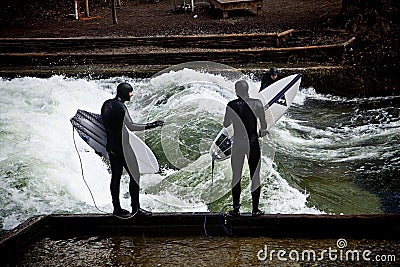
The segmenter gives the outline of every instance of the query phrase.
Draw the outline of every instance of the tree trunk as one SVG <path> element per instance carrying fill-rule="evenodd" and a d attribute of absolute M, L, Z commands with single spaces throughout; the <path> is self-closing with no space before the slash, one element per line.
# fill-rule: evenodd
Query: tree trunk
<path fill-rule="evenodd" d="M 75 19 L 77 19 L 78 20 L 80 16 L 80 11 L 79 2 L 80 1 L 76 0 L 74 2 L 74 13 Z"/>
<path fill-rule="evenodd" d="M 118 24 L 118 22 L 116 10 L 116 0 L 112 0 L 112 13 L 113 23 L 114 25 Z"/>
<path fill-rule="evenodd" d="M 85 0 L 85 15 L 86 17 L 90 17 L 89 6 L 89 0 Z"/>

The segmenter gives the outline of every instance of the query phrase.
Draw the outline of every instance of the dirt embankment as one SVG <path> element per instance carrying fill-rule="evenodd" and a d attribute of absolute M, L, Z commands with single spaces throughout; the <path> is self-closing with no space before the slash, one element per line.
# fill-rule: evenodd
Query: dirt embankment
<path fill-rule="evenodd" d="M 282 1 L 278 0 L 265 0 L 263 4 L 263 16 L 257 16 L 253 11 L 230 11 L 228 19 L 223 19 L 220 10 L 212 10 L 208 1 L 195 1 L 195 13 L 180 11 L 183 0 L 161 0 L 157 3 L 149 0 L 122 1 L 122 7 L 117 9 L 118 25 L 113 25 L 109 1 L 99 0 L 90 1 L 90 20 L 74 20 L 67 16 L 73 12 L 73 0 L 2 0 L 0 4 L 0 37 L 66 37 L 89 36 L 139 36 L 172 35 L 228 34 L 233 33 L 254 33 L 281 32 L 289 29 L 302 30 L 317 30 L 334 27 L 336 18 L 340 11 L 341 5 L 341 0 L 309 0 L 305 1 L 293 0 Z M 83 0 L 81 9 L 83 12 Z"/>
<path fill-rule="evenodd" d="M 122 7 L 117 9 L 118 24 L 113 26 L 110 4 L 111 0 L 90 0 L 90 18 L 75 20 L 68 15 L 73 13 L 74 2 L 70 0 L 1 0 L 0 5 L 0 38 L 31 37 L 107 37 L 147 36 L 198 35 L 282 32 L 291 29 L 296 31 L 295 39 L 289 41 L 290 46 L 303 46 L 342 43 L 349 35 L 356 36 L 356 41 L 352 43 L 352 53 L 347 54 L 341 65 L 356 67 L 357 77 L 367 78 L 374 83 L 369 88 L 375 88 L 384 84 L 386 94 L 398 94 L 399 29 L 399 0 L 382 0 L 364 1 L 350 0 L 264 0 L 261 17 L 251 11 L 231 11 L 228 19 L 223 19 L 221 10 L 212 9 L 208 1 L 195 1 L 195 12 L 180 10 L 182 3 L 189 3 L 189 0 L 161 0 L 157 3 L 153 0 L 122 0 Z M 350 8 L 343 12 L 342 4 L 345 1 Z M 377 7 L 370 6 L 364 7 L 376 2 Z M 82 0 L 82 13 L 84 4 Z"/>

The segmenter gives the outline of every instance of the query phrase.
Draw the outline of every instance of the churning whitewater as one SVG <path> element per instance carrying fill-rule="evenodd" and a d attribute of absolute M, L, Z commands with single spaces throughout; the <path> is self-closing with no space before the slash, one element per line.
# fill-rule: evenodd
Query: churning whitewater
<path fill-rule="evenodd" d="M 111 197 L 109 188 L 110 178 L 109 166 L 75 134 L 74 145 L 73 130 L 69 120 L 79 108 L 99 114 L 102 103 L 107 99 L 114 97 L 116 85 L 121 82 L 129 82 L 134 88 L 134 95 L 127 107 L 134 121 L 145 122 L 161 119 L 165 121 L 164 128 L 138 134 L 153 151 L 159 161 L 162 171 L 157 174 L 146 174 L 141 176 L 141 207 L 156 212 L 187 211 L 207 211 L 207 204 L 212 202 L 211 211 L 224 213 L 231 202 L 230 188 L 231 174 L 229 160 L 216 164 L 214 180 L 211 173 L 211 161 L 208 151 L 212 141 L 221 128 L 226 103 L 235 97 L 234 90 L 235 77 L 184 68 L 164 72 L 150 79 L 134 79 L 123 77 L 107 79 L 82 79 L 59 76 L 43 79 L 30 77 L 0 80 L 1 97 L 0 102 L 0 223 L 2 229 L 11 229 L 33 215 L 57 213 L 87 213 L 112 212 Z M 389 177 L 398 174 L 400 153 L 399 116 L 399 98 L 369 99 L 346 99 L 316 94 L 312 88 L 303 88 L 296 98 L 294 105 L 262 141 L 262 189 L 260 207 L 267 213 L 375 213 L 398 208 L 399 192 L 398 184 Z M 121 184 L 121 206 L 129 208 L 128 180 L 126 175 Z M 242 212 L 249 212 L 251 208 L 250 192 L 248 188 L 242 192 Z M 250 77 L 245 77 L 254 93 L 259 88 L 259 81 Z M 246 166 L 244 185 L 249 186 L 249 172 Z M 81 167 L 75 143 L 82 161 Z M 85 185 L 84 178 L 90 189 Z"/>

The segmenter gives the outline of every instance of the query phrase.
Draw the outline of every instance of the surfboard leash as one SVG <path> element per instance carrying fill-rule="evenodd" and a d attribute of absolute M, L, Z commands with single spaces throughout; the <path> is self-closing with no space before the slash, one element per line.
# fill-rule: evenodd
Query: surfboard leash
<path fill-rule="evenodd" d="M 212 176 L 211 174 L 212 179 L 210 188 L 209 197 L 209 202 L 207 204 L 207 209 L 209 213 L 210 211 L 211 202 L 212 194 L 212 190 L 214 178 L 214 171 L 215 161 L 214 157 L 212 157 L 211 172 Z M 206 228 L 207 220 L 207 213 L 204 218 L 203 229 L 206 236 L 206 237 L 210 238 L 211 237 L 208 233 Z"/>
<path fill-rule="evenodd" d="M 102 210 L 98 207 L 93 194 L 85 178 L 83 167 L 83 165 L 81 157 L 78 149 L 76 144 L 75 135 L 74 127 L 72 127 L 72 133 L 74 144 L 75 149 L 77 153 L 79 159 L 81 170 L 81 175 L 84 182 L 87 188 L 88 189 L 92 199 L 95 207 L 99 212 L 103 213 L 108 214 L 108 213 Z"/>
<path fill-rule="evenodd" d="M 110 213 L 106 212 L 102 210 L 98 207 L 93 194 L 85 178 L 83 169 L 83 165 L 81 157 L 78 149 L 76 144 L 74 127 L 73 125 L 72 130 L 73 133 L 72 133 L 74 144 L 75 149 L 77 153 L 79 159 L 81 170 L 81 175 L 84 182 L 90 194 L 94 204 L 95 208 L 101 213 L 105 214 L 110 215 Z M 137 215 L 138 211 L 138 209 L 137 208 L 136 212 L 130 215 L 125 217 L 112 214 L 111 212 L 111 215 L 117 218 L 126 220 L 129 219 L 130 219 Z"/>
<path fill-rule="evenodd" d="M 210 211 L 210 208 L 212 200 L 212 192 L 214 180 L 214 173 L 215 163 L 215 159 L 216 158 L 212 157 L 211 166 L 211 179 L 212 177 L 211 183 L 209 195 L 209 203 L 207 205 L 208 211 Z"/>
<path fill-rule="evenodd" d="M 211 168 L 212 179 L 210 188 L 209 199 L 209 203 L 207 204 L 207 208 L 209 212 L 211 212 L 210 208 L 212 200 L 212 191 L 214 180 L 215 159 L 215 157 L 212 157 Z M 225 216 L 224 215 L 221 211 L 227 207 L 232 205 L 227 205 L 225 206 L 224 206 L 218 215 L 218 219 L 226 234 L 227 235 L 229 236 L 229 231 L 226 227 L 224 221 L 221 219 Z M 204 218 L 203 229 L 206 236 L 206 237 L 210 238 L 212 236 L 208 234 L 206 226 L 207 222 L 207 213 Z"/>

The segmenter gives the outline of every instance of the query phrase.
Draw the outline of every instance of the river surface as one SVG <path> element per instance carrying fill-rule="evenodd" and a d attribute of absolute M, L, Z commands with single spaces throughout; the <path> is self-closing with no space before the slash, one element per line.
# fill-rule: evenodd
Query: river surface
<path fill-rule="evenodd" d="M 94 153 L 73 130 L 69 120 L 79 108 L 99 114 L 103 101 L 114 97 L 116 85 L 121 82 L 130 82 L 134 88 L 134 95 L 127 107 L 134 121 L 145 122 L 161 119 L 165 121 L 165 127 L 138 134 L 154 152 L 159 161 L 161 172 L 157 174 L 146 174 L 141 176 L 141 207 L 154 211 L 227 211 L 231 202 L 230 189 L 231 170 L 229 160 L 216 164 L 213 177 L 208 150 L 212 141 L 221 128 L 226 103 L 236 97 L 233 91 L 235 82 L 241 74 L 221 71 L 216 72 L 197 67 L 170 69 L 147 79 L 135 79 L 124 77 L 116 77 L 107 79 L 75 78 L 56 76 L 49 78 L 22 77 L 10 79 L 0 78 L 0 229 L 6 230 L 11 229 L 33 215 L 57 213 L 87 213 L 112 212 L 111 198 L 109 189 L 110 175 L 107 163 Z M 290 109 L 262 141 L 262 188 L 260 208 L 267 213 L 310 214 L 326 213 L 339 214 L 400 213 L 400 188 L 398 180 L 400 167 L 400 96 L 373 98 L 348 98 L 317 94 L 313 88 L 302 87 Z M 249 189 L 249 172 L 247 166 L 244 171 L 241 211 L 251 212 L 251 197 Z M 122 206 L 129 209 L 128 179 L 125 175 L 121 183 L 121 198 Z M 252 76 L 241 76 L 250 83 L 251 95 L 255 95 L 260 82 Z M 81 166 L 77 152 L 82 160 Z"/>
<path fill-rule="evenodd" d="M 39 240 L 26 252 L 22 254 L 16 263 L 21 266 L 157 266 L 292 266 L 398 266 L 400 246 L 399 241 L 389 240 L 315 239 L 293 239 L 251 238 L 225 237 L 213 238 L 189 236 L 185 237 L 136 237 L 115 236 L 111 237 L 83 237 L 64 240 L 55 240 L 47 238 Z"/>

